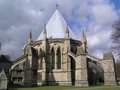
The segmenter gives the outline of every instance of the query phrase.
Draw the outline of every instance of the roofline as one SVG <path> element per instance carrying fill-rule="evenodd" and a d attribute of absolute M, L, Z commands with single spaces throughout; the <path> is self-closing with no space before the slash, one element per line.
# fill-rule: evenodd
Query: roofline
<path fill-rule="evenodd" d="M 27 56 L 27 54 L 26 54 L 24 55 L 23 55 L 17 58 L 13 63 L 13 64 L 19 61 L 23 58 Z"/>
<path fill-rule="evenodd" d="M 47 38 L 47 40 L 67 40 L 65 38 Z M 73 38 L 69 38 L 68 40 L 72 40 L 80 42 L 82 41 L 74 39 Z M 44 39 L 36 41 L 35 41 L 32 43 L 43 41 Z"/>

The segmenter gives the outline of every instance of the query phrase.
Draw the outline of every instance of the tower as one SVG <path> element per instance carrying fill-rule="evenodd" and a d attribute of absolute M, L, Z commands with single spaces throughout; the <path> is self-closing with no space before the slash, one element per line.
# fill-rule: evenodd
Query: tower
<path fill-rule="evenodd" d="M 30 29 L 30 31 L 28 40 L 28 44 L 32 43 L 33 42 L 32 39 L 32 33 Z"/>

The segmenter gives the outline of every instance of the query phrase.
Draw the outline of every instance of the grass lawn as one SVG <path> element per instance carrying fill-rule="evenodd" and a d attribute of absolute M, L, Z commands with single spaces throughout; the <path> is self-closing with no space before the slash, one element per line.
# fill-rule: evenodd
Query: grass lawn
<path fill-rule="evenodd" d="M 40 87 L 36 87 L 26 88 L 21 88 L 9 89 L 12 90 L 120 90 L 120 86 L 99 86 L 87 87 L 83 87 L 85 88 L 81 87 L 67 86 L 44 86 Z"/>

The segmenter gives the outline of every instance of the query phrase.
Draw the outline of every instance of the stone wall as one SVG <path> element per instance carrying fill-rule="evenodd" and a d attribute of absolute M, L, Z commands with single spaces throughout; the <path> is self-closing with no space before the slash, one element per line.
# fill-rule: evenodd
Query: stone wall
<path fill-rule="evenodd" d="M 104 70 L 104 84 L 107 85 L 116 85 L 116 77 L 115 72 L 115 68 L 114 64 L 115 66 L 113 54 L 110 52 L 109 53 L 105 53 L 103 57 L 103 61 L 102 59 L 101 63 Z"/>

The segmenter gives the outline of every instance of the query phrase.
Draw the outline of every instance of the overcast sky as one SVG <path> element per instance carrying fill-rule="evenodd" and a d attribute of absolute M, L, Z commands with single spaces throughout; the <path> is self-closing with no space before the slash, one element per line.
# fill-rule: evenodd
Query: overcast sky
<path fill-rule="evenodd" d="M 59 9 L 61 13 L 74 33 L 75 33 L 78 38 L 80 38 L 80 28 L 82 27 L 86 27 L 86 32 L 88 43 L 88 50 L 90 53 L 95 55 L 101 57 L 104 52 L 109 51 L 111 46 L 111 42 L 110 37 L 112 28 L 111 27 L 114 22 L 114 21 L 118 20 L 118 19 L 120 15 L 120 0 L 0 0 L 0 42 L 2 43 L 1 48 L 1 53 L 4 54 L 10 55 L 12 60 L 13 60 L 20 56 L 21 54 L 21 50 L 25 43 L 27 42 L 30 29 L 32 29 L 33 36 L 33 40 L 35 41 L 41 32 L 42 29 L 44 24 L 47 23 L 50 18 L 56 9 L 56 4 L 59 4 Z"/>

